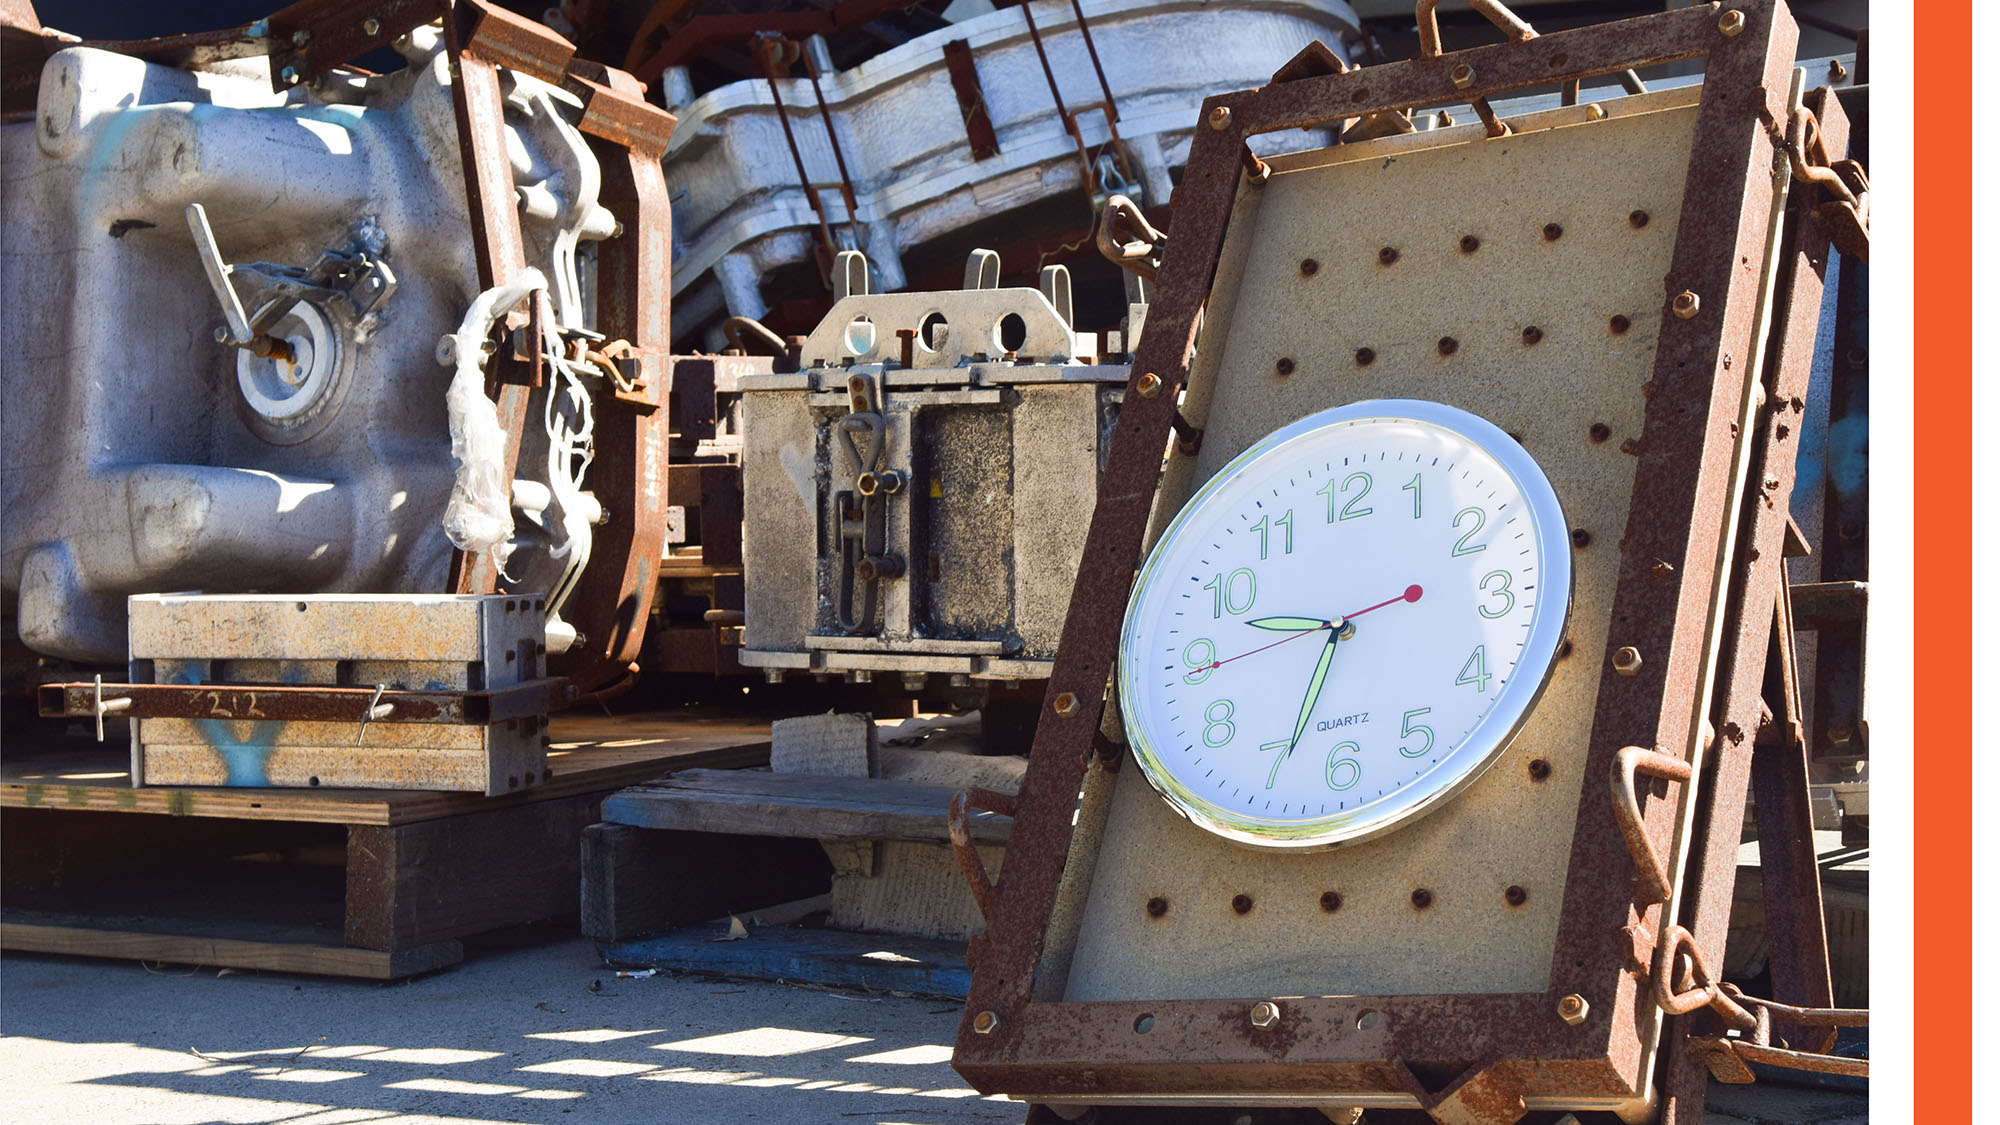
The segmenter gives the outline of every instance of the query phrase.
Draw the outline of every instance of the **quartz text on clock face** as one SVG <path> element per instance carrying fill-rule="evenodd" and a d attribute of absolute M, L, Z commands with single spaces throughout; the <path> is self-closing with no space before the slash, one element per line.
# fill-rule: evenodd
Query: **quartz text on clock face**
<path fill-rule="evenodd" d="M 1504 744 L 1544 680 L 1566 616 L 1569 575 L 1565 527 L 1547 480 L 1512 440 L 1475 416 L 1427 402 L 1375 402 L 1316 415 L 1275 435 L 1228 466 L 1185 508 L 1149 559 L 1128 614 L 1120 670 L 1127 726 L 1149 780 L 1196 822 L 1247 842 L 1294 846 L 1330 843 L 1376 832 L 1448 795 L 1476 774 Z"/>

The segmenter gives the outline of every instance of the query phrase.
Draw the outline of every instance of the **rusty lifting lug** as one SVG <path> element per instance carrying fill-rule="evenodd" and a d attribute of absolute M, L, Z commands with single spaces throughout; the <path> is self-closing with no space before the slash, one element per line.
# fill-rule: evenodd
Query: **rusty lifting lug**
<path fill-rule="evenodd" d="M 1114 194 L 1107 199 L 1101 213 L 1095 238 L 1097 248 L 1104 257 L 1121 268 L 1149 281 L 1153 280 L 1161 263 L 1168 236 L 1152 226 L 1139 207 L 1124 195 Z"/>
<path fill-rule="evenodd" d="M 1826 225 L 1831 239 L 1841 252 L 1857 258 L 1866 264 L 1869 258 L 1869 184 L 1865 169 L 1859 161 L 1851 159 L 1830 160 L 1817 118 L 1810 110 L 1802 106 L 1794 109 L 1787 123 L 1784 148 L 1795 180 L 1820 188 L 1823 196 L 1814 213 Z"/>

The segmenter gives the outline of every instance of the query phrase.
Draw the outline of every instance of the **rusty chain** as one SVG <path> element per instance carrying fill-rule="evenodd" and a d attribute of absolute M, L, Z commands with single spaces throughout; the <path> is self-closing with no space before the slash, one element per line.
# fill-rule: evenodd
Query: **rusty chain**
<path fill-rule="evenodd" d="M 1819 187 L 1826 197 L 1816 206 L 1816 215 L 1827 227 L 1830 237 L 1840 251 L 1867 263 L 1869 258 L 1869 186 L 1866 171 L 1860 162 L 1853 159 L 1829 160 L 1817 117 L 1809 110 L 1801 106 L 1793 111 L 1786 128 L 1785 149 L 1795 180 Z"/>

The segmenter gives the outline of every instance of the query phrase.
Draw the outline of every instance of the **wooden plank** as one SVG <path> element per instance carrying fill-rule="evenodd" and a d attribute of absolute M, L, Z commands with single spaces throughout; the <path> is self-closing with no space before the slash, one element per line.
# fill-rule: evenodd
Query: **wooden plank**
<path fill-rule="evenodd" d="M 763 772 L 692 769 L 618 792 L 604 802 L 604 820 L 641 827 L 830 840 L 903 840 L 919 842 L 948 842 L 947 808 L 954 789 L 886 779 L 807 776 Z M 971 819 L 971 836 L 977 844 L 1001 844 L 1007 840 L 1011 819 L 977 811 Z"/>
<path fill-rule="evenodd" d="M 648 829 L 600 822 L 583 829 L 581 844 L 580 912 L 582 933 L 599 941 L 618 941 L 671 929 L 728 914 L 746 912 L 829 892 L 831 865 L 817 841 Z"/>
<path fill-rule="evenodd" d="M 765 926 L 738 940 L 715 940 L 723 933 L 719 926 L 707 925 L 634 941 L 598 945 L 608 963 L 772 980 L 799 981 L 839 987 L 901 992 L 963 1000 L 971 983 L 962 942 L 795 927 Z"/>
<path fill-rule="evenodd" d="M 351 948 L 311 940 L 289 941 L 243 940 L 146 928 L 114 929 L 88 917 L 7 910 L 0 914 L 0 948 L 10 952 L 36 952 L 385 980 L 399 978 L 448 966 L 463 960 L 463 948 L 458 941 L 442 941 L 393 952 Z"/>
<path fill-rule="evenodd" d="M 621 716 L 556 716 L 552 722 L 547 779 L 531 791 L 490 798 L 475 794 L 378 790 L 162 787 L 131 788 L 126 723 L 107 723 L 106 743 L 64 735 L 65 724 L 45 723 L 32 735 L 11 735 L 0 763 L 0 807 L 84 809 L 165 815 L 347 824 L 393 825 L 625 786 L 683 767 L 743 768 L 768 761 L 768 723 L 732 717 L 645 714 Z"/>
<path fill-rule="evenodd" d="M 553 800 L 392 826 L 357 825 L 349 827 L 345 935 L 346 944 L 377 950 L 398 950 L 514 925 L 573 917 L 578 908 L 579 838 L 583 828 L 597 821 L 603 790 Z"/>

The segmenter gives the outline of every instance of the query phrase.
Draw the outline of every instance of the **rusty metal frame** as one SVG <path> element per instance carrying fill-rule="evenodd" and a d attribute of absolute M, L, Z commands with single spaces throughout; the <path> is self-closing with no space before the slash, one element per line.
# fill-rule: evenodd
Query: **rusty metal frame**
<path fill-rule="evenodd" d="M 330 687 L 225 683 L 205 685 L 76 682 L 40 684 L 36 692 L 41 717 L 92 718 L 111 708 L 123 718 L 253 718 L 280 721 L 483 725 L 545 714 L 566 704 L 577 695 L 574 686 L 559 678 L 543 678 L 485 692 L 379 690 L 369 687 Z"/>
<path fill-rule="evenodd" d="M 976 1088 L 1089 1102 L 1095 1097 L 1239 1094 L 1252 1101 L 1359 1091 L 1434 1106 L 1472 1090 L 1497 1119 L 1514 1120 L 1523 1090 L 1626 1099 L 1637 1093 L 1652 990 L 1641 987 L 1661 908 L 1633 906 L 1632 863 L 1608 799 L 1580 807 L 1547 992 L 1286 999 L 1282 1020 L 1260 1031 L 1248 1019 L 1257 997 L 1135 1002 L 1048 1003 L 1031 997 L 1072 837 L 1076 797 L 1101 719 L 1119 633 L 1166 445 L 1239 184 L 1256 185 L 1258 163 L 1243 177 L 1247 136 L 1693 58 L 1707 58 L 1681 223 L 1659 312 L 1661 326 L 1617 588 L 1586 767 L 1588 777 L 1610 777 L 1615 754 L 1627 744 L 1675 752 L 1689 744 L 1736 439 L 1732 431 L 1753 338 L 1761 278 L 1738 259 L 1760 260 L 1772 207 L 1797 27 L 1778 0 L 1746 0 L 1726 13 L 1709 5 L 1356 71 L 1302 78 L 1207 99 L 1178 195 L 1174 227 L 1087 540 L 986 938 L 975 943 L 976 966 L 953 1064 Z M 1681 786 L 1654 787 L 1642 824 L 1657 847 L 1670 842 Z M 1642 675 L 1615 675 L 1610 655 L 1626 645 L 1645 653 Z M 1590 1010 L 1573 1026 L 1557 1016 L 1558 997 L 1588 996 Z M 1675 315 L 1668 296 L 1688 290 L 1701 298 L 1693 316 Z M 1433 1092 L 1410 1067 L 1458 1075 Z M 1779 551 L 1773 546 L 1757 581 L 1776 573 Z M 1134 1035 L 1139 1017 L 1150 1016 L 1150 1034 Z"/>

